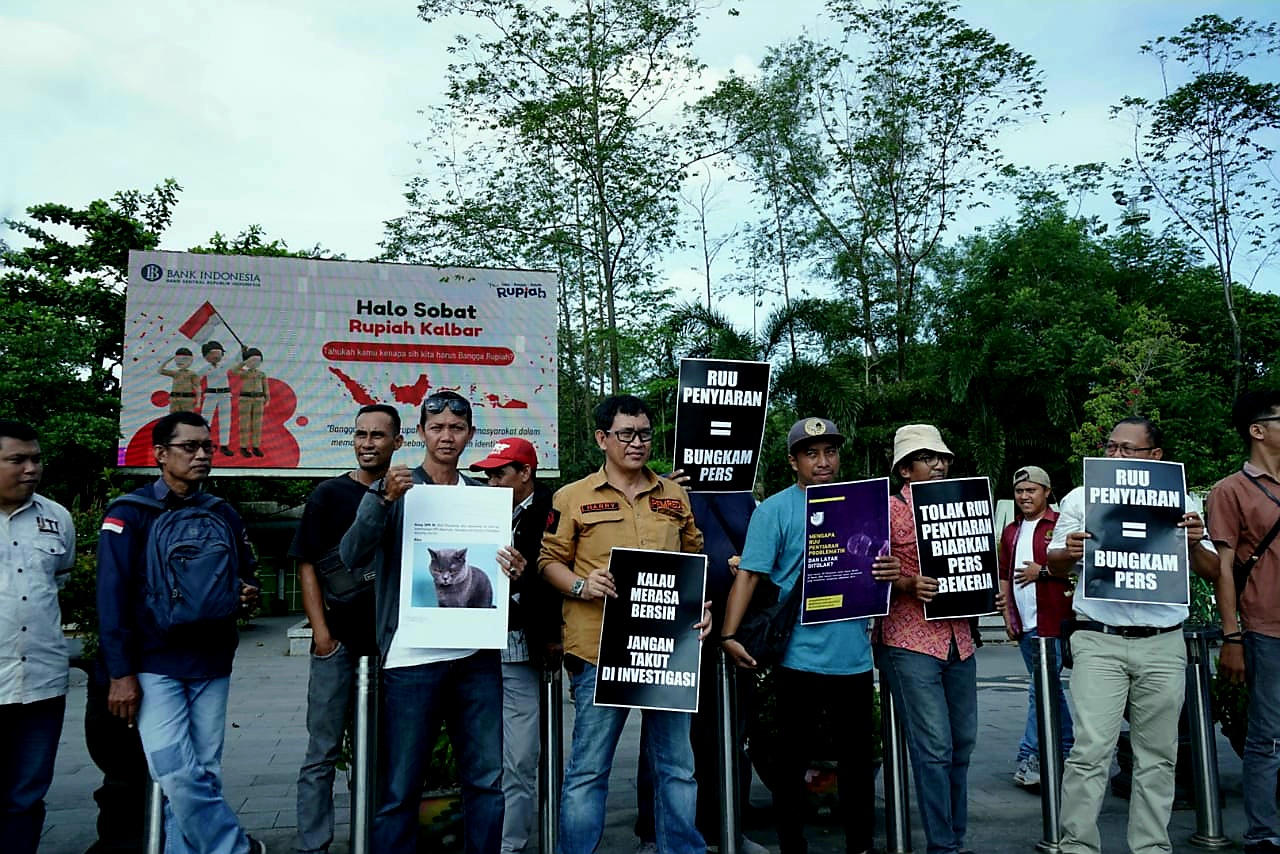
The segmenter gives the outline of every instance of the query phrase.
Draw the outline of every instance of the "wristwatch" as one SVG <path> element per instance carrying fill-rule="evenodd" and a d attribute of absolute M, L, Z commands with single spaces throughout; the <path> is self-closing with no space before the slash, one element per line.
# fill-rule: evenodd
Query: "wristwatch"
<path fill-rule="evenodd" d="M 582 594 L 585 587 L 585 579 L 577 578 L 573 583 L 569 591 L 569 596 L 573 598 L 582 598 Z"/>

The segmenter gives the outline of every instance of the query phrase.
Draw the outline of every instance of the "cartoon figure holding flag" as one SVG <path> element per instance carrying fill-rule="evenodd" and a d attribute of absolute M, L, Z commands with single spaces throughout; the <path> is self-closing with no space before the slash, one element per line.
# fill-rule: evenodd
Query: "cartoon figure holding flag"
<path fill-rule="evenodd" d="M 197 377 L 206 381 L 198 410 L 210 425 L 212 441 L 226 457 L 234 454 L 228 446 L 231 436 L 231 394 L 229 374 L 232 370 L 238 371 L 245 361 L 245 345 L 224 318 L 210 302 L 206 301 L 178 328 L 180 332 L 193 341 L 201 343 L 201 353 L 207 364 L 197 371 Z M 239 362 L 228 369 L 222 362 L 226 351 L 223 344 L 215 338 L 220 328 L 229 334 L 239 346 L 242 356 Z M 226 443 L 219 441 L 225 427 Z M 215 424 L 214 415 L 220 411 L 221 415 Z"/>
<path fill-rule="evenodd" d="M 190 369 L 193 361 L 193 353 L 188 347 L 178 347 L 173 355 L 163 363 L 157 373 L 173 380 L 169 397 L 170 412 L 189 411 L 196 411 L 199 406 L 198 394 L 199 388 L 199 375 Z M 171 363 L 176 367 L 170 368 Z"/>

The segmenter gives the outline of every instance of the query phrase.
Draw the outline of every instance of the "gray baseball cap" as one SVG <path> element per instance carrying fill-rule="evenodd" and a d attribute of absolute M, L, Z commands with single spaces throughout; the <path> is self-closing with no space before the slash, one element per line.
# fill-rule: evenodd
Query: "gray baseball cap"
<path fill-rule="evenodd" d="M 800 419 L 790 428 L 787 438 L 787 446 L 789 453 L 793 453 L 797 447 L 812 441 L 821 440 L 831 441 L 838 446 L 842 445 L 845 441 L 834 422 L 827 419 L 815 417 Z"/>

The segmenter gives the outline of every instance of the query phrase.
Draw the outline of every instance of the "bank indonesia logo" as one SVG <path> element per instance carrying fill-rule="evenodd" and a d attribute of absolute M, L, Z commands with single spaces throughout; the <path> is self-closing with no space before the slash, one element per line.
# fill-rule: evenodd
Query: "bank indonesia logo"
<path fill-rule="evenodd" d="M 151 282 L 159 280 L 163 275 L 163 269 L 159 264 L 150 263 L 145 265 L 141 269 L 141 274 L 144 280 Z"/>

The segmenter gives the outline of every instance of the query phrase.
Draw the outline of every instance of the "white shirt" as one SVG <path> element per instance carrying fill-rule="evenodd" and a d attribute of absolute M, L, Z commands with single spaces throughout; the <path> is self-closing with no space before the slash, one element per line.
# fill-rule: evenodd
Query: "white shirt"
<path fill-rule="evenodd" d="M 65 695 L 68 688 L 68 657 L 57 596 L 75 562 L 75 533 L 69 512 L 59 504 L 38 494 L 12 514 L 0 514 L 0 704 L 30 703 Z"/>
<path fill-rule="evenodd" d="M 1082 618 L 1114 626 L 1137 627 L 1168 627 L 1180 624 L 1186 620 L 1189 610 L 1187 606 L 1158 603 L 1117 602 L 1084 598 L 1083 584 L 1077 584 L 1073 600 L 1073 610 Z M 1085 493 L 1083 487 L 1077 487 L 1062 500 L 1049 551 L 1066 548 L 1067 534 L 1085 530 L 1084 521 Z M 1186 493 L 1186 512 L 1202 513 L 1202 504 L 1194 494 Z M 1198 544 L 1216 555 L 1217 550 L 1206 535 Z M 1077 563 L 1075 568 L 1078 573 L 1083 571 L 1083 560 Z M 1181 537 L 1185 537 L 1185 529 L 1179 529 Z"/>
<path fill-rule="evenodd" d="M 1034 630 L 1037 626 L 1037 585 L 1033 583 L 1023 586 L 1018 585 L 1015 580 L 1013 587 L 1014 599 L 1024 632 Z M 1034 532 L 1040 520 L 1024 520 L 1020 524 L 1017 542 L 1015 548 L 1013 565 L 1015 573 L 1030 561 L 1034 561 Z"/>

